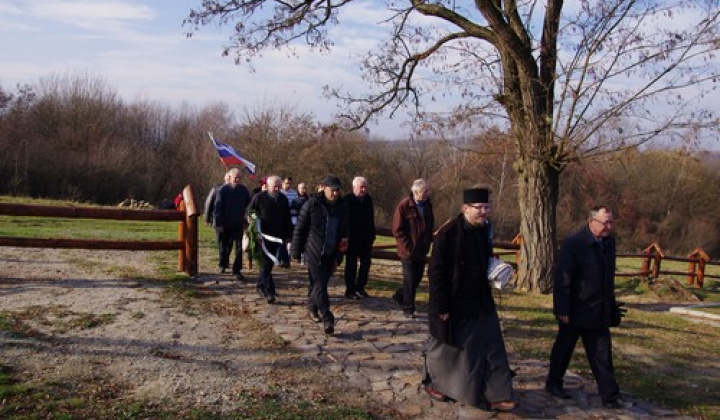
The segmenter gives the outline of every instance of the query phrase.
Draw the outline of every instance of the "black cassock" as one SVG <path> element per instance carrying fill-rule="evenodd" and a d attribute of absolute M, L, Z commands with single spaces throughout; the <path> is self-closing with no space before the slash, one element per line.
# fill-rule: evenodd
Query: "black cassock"
<path fill-rule="evenodd" d="M 426 374 L 424 383 L 455 400 L 471 405 L 485 408 L 489 402 L 497 402 L 513 399 L 512 382 L 512 372 L 509 365 L 496 308 L 486 274 L 487 234 L 482 228 L 474 228 L 465 223 L 462 232 L 462 248 L 455 252 L 463 252 L 463 273 L 458 291 L 451 302 L 449 344 L 430 336 L 425 356 Z"/>

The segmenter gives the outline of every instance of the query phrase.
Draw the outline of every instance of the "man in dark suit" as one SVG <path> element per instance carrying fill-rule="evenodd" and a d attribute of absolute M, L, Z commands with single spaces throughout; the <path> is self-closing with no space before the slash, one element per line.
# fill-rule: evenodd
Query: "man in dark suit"
<path fill-rule="evenodd" d="M 346 202 L 348 213 L 348 247 L 346 256 L 344 277 L 346 286 L 345 297 L 349 299 L 369 298 L 366 290 L 371 262 L 372 247 L 376 237 L 375 233 L 374 206 L 372 198 L 367 192 L 367 179 L 358 175 L 352 182 L 352 192 L 348 193 L 344 198 Z M 358 258 L 360 262 L 358 271 Z"/>
<path fill-rule="evenodd" d="M 235 256 L 232 266 L 232 272 L 238 280 L 244 280 L 244 276 L 241 272 L 242 268 L 242 236 L 247 224 L 244 215 L 250 199 L 250 194 L 246 187 L 241 184 L 241 173 L 238 168 L 234 168 L 229 171 L 227 176 L 228 182 L 220 188 L 216 194 L 213 210 L 213 222 L 215 227 L 219 249 L 219 272 L 224 273 L 229 264 L 229 260 L 233 247 L 235 247 Z"/>
<path fill-rule="evenodd" d="M 607 408 L 622 408 L 626 406 L 621 397 L 620 390 L 614 374 L 610 327 L 618 309 L 614 293 L 614 279 L 616 254 L 614 238 L 610 235 L 613 225 L 613 214 L 607 207 L 601 206 L 590 209 L 587 225 L 568 237 L 562 245 L 555 272 L 554 285 L 554 312 L 559 324 L 559 330 L 551 352 L 549 373 L 546 382 L 546 391 L 559 398 L 569 399 L 570 395 L 563 389 L 563 378 L 570 362 L 578 338 L 582 338 L 588 360 L 602 398 L 603 405 Z"/>

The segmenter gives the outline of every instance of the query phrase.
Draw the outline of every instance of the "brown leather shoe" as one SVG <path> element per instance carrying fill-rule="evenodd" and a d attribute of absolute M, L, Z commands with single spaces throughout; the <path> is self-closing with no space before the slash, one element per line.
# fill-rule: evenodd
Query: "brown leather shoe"
<path fill-rule="evenodd" d="M 508 411 L 512 410 L 516 407 L 516 403 L 515 402 L 510 400 L 505 400 L 507 401 L 491 402 L 489 406 L 491 410 L 502 411 Z"/>
<path fill-rule="evenodd" d="M 434 400 L 442 402 L 448 401 L 448 397 L 444 394 L 427 385 L 425 386 L 424 387 L 424 391 Z"/>

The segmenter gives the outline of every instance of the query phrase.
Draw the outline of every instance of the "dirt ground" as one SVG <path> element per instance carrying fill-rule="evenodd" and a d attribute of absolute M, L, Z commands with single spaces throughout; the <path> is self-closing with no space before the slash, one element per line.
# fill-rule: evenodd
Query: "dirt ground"
<path fill-rule="evenodd" d="M 232 411 L 248 400 L 269 397 L 293 401 L 313 401 L 335 395 L 339 404 L 375 411 L 357 392 L 341 392 L 347 381 L 319 368 L 318 361 L 293 349 L 239 308 L 211 293 L 187 299 L 185 293 L 204 293 L 192 288 L 161 286 L 159 280 L 138 280 L 157 276 L 150 253 L 129 252 L 9 248 L 0 248 L 0 311 L 22 322 L 23 334 L 0 333 L 0 363 L 12 367 L 27 380 L 91 385 L 116 400 L 150 401 L 188 409 L 207 409 L 220 412 Z M 384 419 L 393 417 L 385 412 Z"/>

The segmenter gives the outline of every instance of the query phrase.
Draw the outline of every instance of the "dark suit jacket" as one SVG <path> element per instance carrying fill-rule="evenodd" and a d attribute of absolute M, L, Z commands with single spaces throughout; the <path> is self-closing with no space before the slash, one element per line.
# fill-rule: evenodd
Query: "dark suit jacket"
<path fill-rule="evenodd" d="M 610 326 L 612 314 L 615 309 L 614 281 L 616 252 L 615 245 L 615 239 L 611 237 L 604 237 L 602 246 L 596 241 L 588 226 L 584 227 L 568 237 L 561 246 L 560 254 L 556 264 L 554 282 L 554 315 L 559 316 L 569 315 L 570 324 L 582 328 L 601 328 Z"/>
<path fill-rule="evenodd" d="M 376 236 L 375 232 L 374 207 L 373 201 L 371 196 L 367 194 L 362 201 L 352 192 L 347 194 L 344 198 L 347 208 L 347 225 L 348 249 L 356 252 L 361 251 L 367 252 L 372 246 Z"/>

